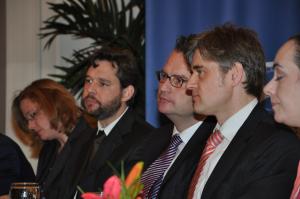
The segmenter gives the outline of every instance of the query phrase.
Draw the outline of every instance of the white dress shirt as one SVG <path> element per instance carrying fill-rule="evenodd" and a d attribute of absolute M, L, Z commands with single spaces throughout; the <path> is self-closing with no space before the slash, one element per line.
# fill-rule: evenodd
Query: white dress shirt
<path fill-rule="evenodd" d="M 221 127 L 218 123 L 215 128 L 215 129 L 219 129 L 221 133 L 224 137 L 223 141 L 217 146 L 215 150 L 209 157 L 206 162 L 199 178 L 194 192 L 193 199 L 199 199 L 201 198 L 204 187 L 216 165 L 226 149 L 240 128 L 246 120 L 258 102 L 256 98 L 253 100 L 225 121 Z"/>

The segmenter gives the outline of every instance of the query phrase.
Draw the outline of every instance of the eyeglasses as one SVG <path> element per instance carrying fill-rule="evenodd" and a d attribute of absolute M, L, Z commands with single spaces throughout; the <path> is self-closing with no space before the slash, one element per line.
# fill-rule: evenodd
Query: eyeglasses
<path fill-rule="evenodd" d="M 169 75 L 163 71 L 157 71 L 156 74 L 158 79 L 160 83 L 164 83 L 168 78 L 172 86 L 177 88 L 181 88 L 183 84 L 184 83 L 188 81 L 188 79 L 182 76 L 178 75 Z"/>
<path fill-rule="evenodd" d="M 36 118 L 39 114 L 41 110 L 42 109 L 37 109 L 36 111 L 28 112 L 25 116 L 25 120 L 26 118 L 27 122 L 35 120 Z"/>

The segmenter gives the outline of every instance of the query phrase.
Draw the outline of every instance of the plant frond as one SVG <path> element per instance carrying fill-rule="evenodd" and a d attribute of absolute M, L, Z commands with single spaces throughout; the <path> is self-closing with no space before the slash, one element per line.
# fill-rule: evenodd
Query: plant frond
<path fill-rule="evenodd" d="M 94 50 L 100 48 L 105 45 L 117 46 L 123 48 L 127 48 L 133 51 L 138 60 L 137 60 L 139 68 L 140 76 L 145 77 L 145 28 L 145 0 L 132 0 L 128 2 L 124 0 L 65 0 L 60 3 L 48 3 L 49 9 L 53 11 L 54 15 L 43 21 L 43 25 L 40 29 L 39 38 L 45 40 L 44 49 L 49 48 L 57 37 L 61 35 L 70 35 L 72 38 L 79 39 L 87 38 L 92 40 L 90 46 L 74 51 L 71 57 L 61 57 L 68 66 L 53 66 L 62 72 L 62 74 L 50 74 L 49 76 L 60 79 L 61 83 L 71 90 L 74 95 L 82 92 L 82 88 L 84 83 L 84 78 L 87 66 L 87 60 Z M 145 78 L 141 78 L 139 83 L 137 104 L 136 105 L 137 112 L 144 114 L 144 92 Z"/>

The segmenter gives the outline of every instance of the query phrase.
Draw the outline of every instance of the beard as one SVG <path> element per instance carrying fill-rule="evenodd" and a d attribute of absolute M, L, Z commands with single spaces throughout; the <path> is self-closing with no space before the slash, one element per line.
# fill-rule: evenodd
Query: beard
<path fill-rule="evenodd" d="M 103 120 L 108 118 L 112 116 L 120 109 L 121 105 L 121 96 L 119 95 L 114 98 L 106 104 L 105 105 L 99 102 L 94 96 L 90 95 L 87 95 L 82 101 L 82 106 L 87 110 L 85 106 L 85 100 L 89 98 L 96 100 L 99 106 L 100 107 L 95 110 L 88 112 L 91 115 L 95 117 L 99 120 Z"/>

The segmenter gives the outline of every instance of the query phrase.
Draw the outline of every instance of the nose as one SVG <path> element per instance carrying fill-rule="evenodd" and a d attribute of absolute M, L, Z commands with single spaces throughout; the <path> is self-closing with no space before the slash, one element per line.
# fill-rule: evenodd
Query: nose
<path fill-rule="evenodd" d="M 35 130 L 36 127 L 35 120 L 28 120 L 28 129 L 31 130 Z"/>
<path fill-rule="evenodd" d="M 161 91 L 169 91 L 172 87 L 172 86 L 169 79 L 167 79 L 164 81 L 159 82 L 158 90 Z"/>
<path fill-rule="evenodd" d="M 94 81 L 90 83 L 87 83 L 85 86 L 85 90 L 86 90 L 88 94 L 94 94 L 96 89 L 95 90 L 95 86 L 96 86 Z"/>
<path fill-rule="evenodd" d="M 187 90 L 192 90 L 196 88 L 197 84 L 197 78 L 195 73 L 192 73 L 192 74 L 187 83 Z"/>
<path fill-rule="evenodd" d="M 276 90 L 276 83 L 274 79 L 271 79 L 265 86 L 263 90 L 265 94 L 266 95 L 271 97 L 271 96 L 275 94 Z"/>

